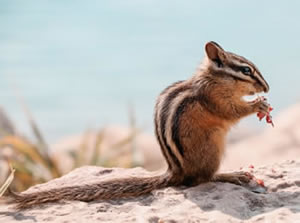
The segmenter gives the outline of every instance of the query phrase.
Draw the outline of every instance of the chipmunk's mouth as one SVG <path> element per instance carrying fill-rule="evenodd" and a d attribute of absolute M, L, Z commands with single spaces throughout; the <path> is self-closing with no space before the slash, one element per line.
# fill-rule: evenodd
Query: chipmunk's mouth
<path fill-rule="evenodd" d="M 256 101 L 259 100 L 265 96 L 261 95 L 264 93 L 262 92 L 257 92 L 259 93 L 251 92 L 247 95 L 243 96 L 242 95 L 242 99 L 246 102 L 251 103 Z"/>

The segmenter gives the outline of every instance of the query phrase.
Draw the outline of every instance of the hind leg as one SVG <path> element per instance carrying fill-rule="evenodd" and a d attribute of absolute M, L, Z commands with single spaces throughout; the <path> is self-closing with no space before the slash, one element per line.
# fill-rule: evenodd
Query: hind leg
<path fill-rule="evenodd" d="M 239 185 L 244 185 L 249 183 L 253 177 L 253 175 L 248 172 L 246 172 L 240 171 L 242 172 L 224 173 L 217 174 L 213 177 L 212 181 L 217 182 L 225 182 L 234 184 Z"/>

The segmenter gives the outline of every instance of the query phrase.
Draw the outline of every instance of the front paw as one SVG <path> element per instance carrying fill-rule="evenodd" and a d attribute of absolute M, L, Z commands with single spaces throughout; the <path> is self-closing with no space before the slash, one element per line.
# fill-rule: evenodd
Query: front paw
<path fill-rule="evenodd" d="M 260 98 L 253 103 L 252 104 L 253 112 L 257 113 L 261 113 L 265 115 L 268 115 L 269 113 L 269 109 L 270 105 L 265 98 Z"/>

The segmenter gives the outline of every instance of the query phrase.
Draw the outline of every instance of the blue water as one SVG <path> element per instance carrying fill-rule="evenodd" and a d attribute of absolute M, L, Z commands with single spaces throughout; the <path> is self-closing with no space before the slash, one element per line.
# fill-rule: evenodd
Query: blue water
<path fill-rule="evenodd" d="M 218 42 L 226 49 L 244 56 L 256 63 L 271 86 L 269 100 L 275 108 L 274 114 L 299 100 L 300 91 L 299 87 L 300 17 L 300 1 L 263 1 L 255 0 L 246 2 L 236 1 L 205 1 L 193 0 L 189 1 L 111 0 L 65 1 L 59 0 L 40 1 L 26 0 L 0 0 L 0 106 L 4 107 L 21 132 L 30 133 L 25 117 L 13 91 L 17 88 L 31 110 L 36 120 L 48 141 L 52 142 L 64 136 L 80 132 L 88 128 L 104 126 L 113 123 L 128 125 L 128 107 L 134 107 L 138 125 L 146 131 L 152 131 L 152 118 L 155 98 L 164 87 L 173 82 L 191 76 L 204 55 L 203 46 L 209 39 Z"/>

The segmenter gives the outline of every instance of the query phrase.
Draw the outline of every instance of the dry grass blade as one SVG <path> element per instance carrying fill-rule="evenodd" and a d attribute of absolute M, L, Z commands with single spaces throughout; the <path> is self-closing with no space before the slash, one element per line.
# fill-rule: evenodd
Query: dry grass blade
<path fill-rule="evenodd" d="M 23 191 L 36 184 L 38 184 L 46 182 L 46 180 L 44 179 L 38 179 L 34 177 L 29 173 L 24 173 L 20 172 L 17 170 L 15 174 L 15 179 L 13 184 L 14 190 L 19 191 Z"/>
<path fill-rule="evenodd" d="M 47 166 L 47 162 L 45 161 L 43 157 L 35 147 L 35 146 L 23 139 L 17 136 L 6 136 L 0 140 L 0 148 L 3 147 L 7 146 L 11 147 L 16 150 L 17 153 L 22 154 L 28 159 L 41 164 L 45 166 Z"/>
<path fill-rule="evenodd" d="M 38 163 L 42 165 L 48 169 L 53 177 L 58 177 L 61 175 L 56 164 L 47 157 L 45 157 L 41 154 L 40 153 L 36 146 L 17 136 L 6 136 L 0 140 L 0 148 L 3 147 L 8 146 L 13 148 L 17 153 L 22 155 L 28 160 L 34 163 Z"/>
<path fill-rule="evenodd" d="M 126 137 L 111 146 L 111 151 L 110 153 L 106 155 L 105 159 L 102 158 L 101 163 L 101 165 L 107 166 L 111 166 L 110 163 L 118 156 L 120 157 L 127 154 L 127 151 L 123 148 L 127 145 L 130 145 L 135 138 L 139 131 L 135 129 L 133 130 L 132 130 L 130 134 Z M 131 167 L 133 162 L 130 162 L 132 163 L 128 166 L 125 167 Z M 132 150 L 131 148 L 131 152 L 132 154 Z"/>
<path fill-rule="evenodd" d="M 31 186 L 39 183 L 43 183 L 47 181 L 48 180 L 47 175 L 48 174 L 43 174 L 43 172 L 36 171 L 37 166 L 33 164 L 23 160 L 21 161 L 13 159 L 8 159 L 8 162 L 11 163 L 15 170 L 16 170 L 14 176 L 14 181 L 12 185 L 12 188 L 17 191 L 23 191 L 27 189 Z"/>
<path fill-rule="evenodd" d="M 132 142 L 135 138 L 136 136 L 139 132 L 139 130 L 135 129 L 133 129 L 129 135 L 123 139 L 113 145 L 112 144 L 112 149 L 119 148 L 128 144 L 132 143 Z"/>
<path fill-rule="evenodd" d="M 100 155 L 101 145 L 103 141 L 104 137 L 105 130 L 103 129 L 101 129 L 101 130 L 97 132 L 95 145 L 94 146 L 92 149 L 93 149 L 92 154 L 92 158 L 90 164 L 93 165 L 99 165 L 100 163 Z"/>
<path fill-rule="evenodd" d="M 33 174 L 34 169 L 29 167 L 29 165 L 24 162 L 23 160 L 23 162 L 15 160 L 9 159 L 8 162 L 11 163 L 15 170 L 16 170 L 14 176 L 14 181 L 12 185 L 13 189 L 17 191 L 22 191 L 26 189 L 35 184 L 36 184 L 36 180 Z"/>
<path fill-rule="evenodd" d="M 87 130 L 84 134 L 82 138 L 81 144 L 80 145 L 78 149 L 75 153 L 74 159 L 75 157 L 74 164 L 74 168 L 84 165 L 86 162 L 87 153 L 88 149 L 88 145 L 90 140 L 90 130 Z"/>
<path fill-rule="evenodd" d="M 14 170 L 11 166 L 11 172 L 9 176 L 2 186 L 1 185 L 0 192 L 0 197 L 3 195 L 8 188 L 12 182 L 14 178 L 15 168 Z"/>
<path fill-rule="evenodd" d="M 2 137 L 8 135 L 15 135 L 16 133 L 15 128 L 12 122 L 9 118 L 7 114 L 1 106 L 0 109 L 0 136 Z"/>
<path fill-rule="evenodd" d="M 136 137 L 139 132 L 136 126 L 136 118 L 135 111 L 133 105 L 129 105 L 129 121 L 131 133 L 132 136 L 130 142 L 128 142 L 130 145 L 132 153 L 132 161 L 131 165 L 132 167 L 141 165 L 143 162 L 143 157 L 140 150 L 138 150 L 136 143 Z"/>
<path fill-rule="evenodd" d="M 27 105 L 26 104 L 24 99 L 23 99 L 16 86 L 15 87 L 15 94 L 23 110 L 31 128 L 34 134 L 38 141 L 40 151 L 43 155 L 43 156 L 48 158 L 49 160 L 48 153 L 48 146 L 35 121 Z"/>

